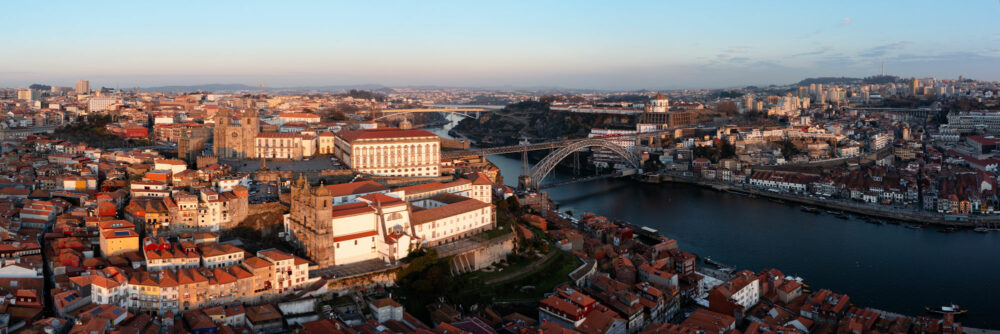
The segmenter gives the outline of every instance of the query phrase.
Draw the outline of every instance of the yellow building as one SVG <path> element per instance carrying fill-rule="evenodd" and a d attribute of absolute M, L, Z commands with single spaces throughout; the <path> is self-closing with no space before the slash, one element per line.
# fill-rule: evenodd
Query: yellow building
<path fill-rule="evenodd" d="M 123 220 L 113 220 L 109 221 L 103 221 L 99 223 L 100 232 L 99 237 L 100 247 L 102 255 L 106 258 L 110 256 L 117 255 L 133 251 L 139 251 L 139 236 L 135 229 L 134 224 Z"/>

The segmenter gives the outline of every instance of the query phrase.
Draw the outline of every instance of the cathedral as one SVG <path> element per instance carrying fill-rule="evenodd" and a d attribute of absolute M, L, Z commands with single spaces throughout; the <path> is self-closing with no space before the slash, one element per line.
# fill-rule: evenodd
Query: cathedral
<path fill-rule="evenodd" d="M 253 158 L 257 157 L 255 140 L 260 130 L 259 117 L 257 110 L 252 108 L 243 112 L 241 117 L 234 119 L 229 109 L 222 108 L 215 117 L 214 138 L 213 151 L 217 158 L 227 160 Z"/>

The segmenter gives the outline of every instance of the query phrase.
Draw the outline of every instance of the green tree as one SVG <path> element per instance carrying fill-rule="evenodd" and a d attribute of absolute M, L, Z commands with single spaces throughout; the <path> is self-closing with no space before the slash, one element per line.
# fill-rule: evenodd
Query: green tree
<path fill-rule="evenodd" d="M 781 141 L 777 141 L 773 143 L 779 147 L 785 159 L 789 159 L 793 155 L 800 153 L 800 151 L 791 141 L 787 140 L 783 140 Z"/>

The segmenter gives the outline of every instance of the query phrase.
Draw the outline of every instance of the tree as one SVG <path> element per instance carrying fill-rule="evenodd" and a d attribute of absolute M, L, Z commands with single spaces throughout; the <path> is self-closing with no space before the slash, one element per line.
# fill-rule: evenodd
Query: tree
<path fill-rule="evenodd" d="M 562 100 L 562 96 L 548 95 L 543 95 L 538 98 L 538 101 L 545 103 L 550 104 L 554 102 Z"/>
<path fill-rule="evenodd" d="M 738 112 L 738 109 L 735 103 L 731 101 L 724 101 L 716 104 L 715 108 L 718 112 L 726 114 L 734 114 Z"/>
<path fill-rule="evenodd" d="M 783 140 L 781 141 L 775 141 L 774 144 L 780 148 L 784 158 L 789 159 L 793 155 L 800 153 L 797 147 L 791 141 L 787 140 Z"/>
<path fill-rule="evenodd" d="M 734 157 L 736 154 L 736 150 L 735 146 L 728 141 L 721 140 L 718 146 L 719 158 L 722 159 Z"/>

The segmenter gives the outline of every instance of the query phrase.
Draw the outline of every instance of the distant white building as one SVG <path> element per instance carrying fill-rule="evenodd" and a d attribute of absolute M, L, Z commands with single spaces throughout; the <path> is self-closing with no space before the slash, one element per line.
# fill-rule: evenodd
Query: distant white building
<path fill-rule="evenodd" d="M 101 112 L 107 110 L 108 107 L 121 102 L 121 100 L 116 98 L 110 97 L 94 97 L 89 100 L 88 105 L 88 112 Z"/>

